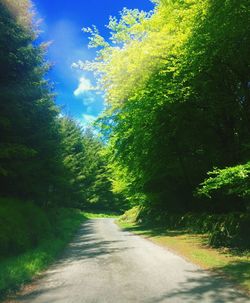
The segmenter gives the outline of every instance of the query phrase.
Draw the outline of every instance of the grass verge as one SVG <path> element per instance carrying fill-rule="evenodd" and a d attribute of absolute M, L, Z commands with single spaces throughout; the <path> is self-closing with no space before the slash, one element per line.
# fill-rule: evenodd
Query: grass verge
<path fill-rule="evenodd" d="M 212 248 L 208 246 L 208 235 L 204 234 L 192 234 L 184 230 L 168 230 L 165 228 L 157 228 L 150 226 L 144 226 L 134 223 L 122 222 L 117 219 L 117 224 L 122 228 L 151 240 L 155 243 L 165 247 L 175 252 L 193 263 L 198 265 L 202 268 L 212 271 L 229 279 L 232 280 L 236 287 L 238 287 L 250 293 L 250 251 L 240 251 L 223 248 L 218 249 Z"/>
<path fill-rule="evenodd" d="M 102 212 L 84 212 L 86 211 L 83 212 L 85 216 L 89 219 L 106 218 L 119 218 L 120 215 L 116 213 Z"/>
<path fill-rule="evenodd" d="M 51 215 L 53 219 L 55 229 L 53 235 L 41 242 L 35 249 L 31 249 L 26 252 L 19 255 L 8 258 L 3 258 L 0 261 L 0 299 L 4 297 L 9 292 L 19 288 L 25 283 L 30 281 L 33 277 L 47 267 L 55 259 L 65 246 L 71 239 L 82 222 L 87 219 L 83 213 L 77 210 L 71 209 L 58 209 Z"/>

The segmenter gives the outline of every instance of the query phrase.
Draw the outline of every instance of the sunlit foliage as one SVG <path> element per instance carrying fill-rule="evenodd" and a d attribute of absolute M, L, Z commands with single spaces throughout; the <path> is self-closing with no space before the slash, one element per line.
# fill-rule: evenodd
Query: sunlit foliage
<path fill-rule="evenodd" d="M 250 36 L 248 28 L 249 22 L 249 2 L 232 0 L 221 2 L 213 0 L 201 1 L 184 0 L 182 1 L 161 1 L 156 4 L 154 11 L 147 13 L 136 10 L 123 10 L 118 18 L 111 17 L 108 27 L 111 32 L 110 41 L 105 41 L 96 28 L 86 30 L 91 34 L 90 43 L 92 47 L 99 47 L 96 58 L 93 62 L 78 62 L 78 66 L 93 71 L 99 80 L 99 86 L 104 90 L 108 106 L 105 114 L 101 117 L 99 126 L 108 141 L 114 168 L 118 165 L 125 173 L 123 178 L 131 189 L 131 182 L 126 180 L 132 180 L 132 192 L 145 194 L 147 199 L 141 199 L 145 203 L 172 211 L 182 211 L 211 209 L 219 211 L 242 208 L 243 202 L 231 202 L 222 197 L 209 203 L 199 202 L 193 195 L 195 189 L 205 177 L 207 172 L 216 167 L 232 166 L 248 160 L 250 155 L 249 143 L 249 54 Z M 123 186 L 123 181 L 114 181 L 115 189 Z"/>

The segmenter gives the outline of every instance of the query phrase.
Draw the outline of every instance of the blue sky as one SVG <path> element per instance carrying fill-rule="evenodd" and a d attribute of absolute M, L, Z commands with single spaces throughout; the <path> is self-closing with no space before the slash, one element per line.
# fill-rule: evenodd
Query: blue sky
<path fill-rule="evenodd" d="M 117 16 L 123 7 L 132 8 L 139 8 L 147 11 L 153 8 L 152 3 L 148 0 L 94 0 L 90 1 L 86 0 L 33 0 L 39 18 L 43 20 L 40 27 L 42 31 L 40 38 L 44 41 L 51 41 L 52 43 L 48 52 L 48 59 L 53 64 L 53 68 L 49 74 L 49 77 L 55 85 L 55 91 L 57 94 L 56 101 L 62 108 L 64 113 L 73 117 L 83 125 L 89 122 L 103 110 L 104 105 L 102 96 L 97 94 L 91 90 L 91 85 L 94 80 L 91 74 L 71 68 L 72 63 L 81 60 L 90 60 L 94 58 L 96 50 L 88 49 L 88 36 L 80 30 L 84 27 L 87 27 L 92 25 L 96 25 L 104 37 L 109 37 L 109 32 L 105 26 L 108 22 L 110 15 Z"/>

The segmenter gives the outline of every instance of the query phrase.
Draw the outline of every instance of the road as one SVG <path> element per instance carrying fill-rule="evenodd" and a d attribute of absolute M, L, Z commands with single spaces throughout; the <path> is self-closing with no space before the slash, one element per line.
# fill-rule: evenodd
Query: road
<path fill-rule="evenodd" d="M 239 292 L 233 289 L 229 283 L 216 276 L 209 274 L 166 249 L 140 237 L 119 229 L 115 224 L 113 219 L 93 219 L 83 224 L 77 235 L 58 262 L 53 265 L 36 283 L 28 292 L 22 294 L 15 302 L 30 303 L 134 303 L 166 303 L 187 303 L 191 302 L 210 303 L 250 302 L 248 298 Z"/>

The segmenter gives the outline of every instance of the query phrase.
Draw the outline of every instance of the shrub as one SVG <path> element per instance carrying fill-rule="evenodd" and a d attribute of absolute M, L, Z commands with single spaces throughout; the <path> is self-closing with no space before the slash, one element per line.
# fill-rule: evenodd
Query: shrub
<path fill-rule="evenodd" d="M 0 251 L 0 257 L 8 255 L 15 255 L 37 245 L 41 240 L 47 237 L 51 230 L 51 225 L 44 211 L 36 206 L 30 202 L 25 202 L 17 200 L 12 199 L 0 198 L 0 244 L 1 242 Z"/>

